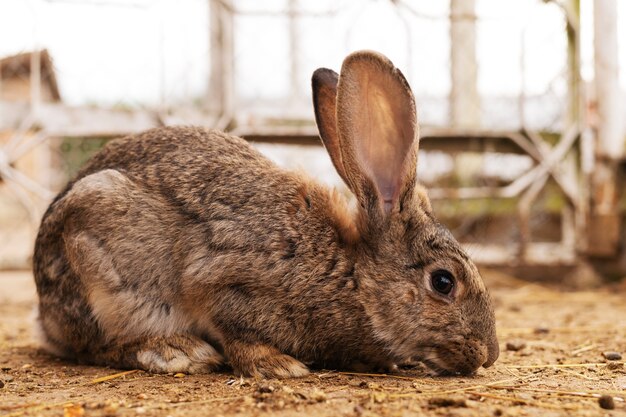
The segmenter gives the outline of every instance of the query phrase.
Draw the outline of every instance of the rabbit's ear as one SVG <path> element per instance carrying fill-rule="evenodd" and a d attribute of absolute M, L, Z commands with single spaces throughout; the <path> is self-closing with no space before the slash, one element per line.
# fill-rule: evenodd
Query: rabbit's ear
<path fill-rule="evenodd" d="M 389 59 L 378 53 L 369 51 L 359 51 L 348 56 L 343 63 L 339 81 L 337 97 L 337 130 L 346 177 L 362 206 L 387 214 L 397 207 L 399 202 L 415 185 L 418 143 L 418 130 L 415 101 L 407 81 L 402 74 Z"/>
<path fill-rule="evenodd" d="M 333 164 L 338 173 L 346 184 L 350 185 L 347 179 L 342 159 L 336 125 L 336 108 L 337 94 L 338 74 L 332 70 L 324 68 L 319 68 L 313 74 L 312 79 L 313 101 L 316 121 L 321 138 L 324 145 L 331 158 Z"/>

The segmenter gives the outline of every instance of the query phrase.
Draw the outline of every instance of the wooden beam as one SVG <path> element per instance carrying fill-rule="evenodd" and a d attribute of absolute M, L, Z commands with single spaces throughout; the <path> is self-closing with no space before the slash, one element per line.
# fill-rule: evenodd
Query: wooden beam
<path fill-rule="evenodd" d="M 134 110 L 130 111 L 124 110 L 78 107 L 72 107 L 55 103 L 41 103 L 33 126 L 39 130 L 45 130 L 49 136 L 87 137 L 92 136 L 118 136 L 142 131 L 160 125 L 159 118 L 156 113 L 144 110 Z M 29 103 L 20 103 L 0 101 L 0 130 L 14 130 L 20 125 L 21 121 L 27 118 L 31 111 Z"/>
<path fill-rule="evenodd" d="M 477 86 L 478 74 L 478 66 L 476 56 L 476 23 L 475 0 L 450 0 L 450 76 L 451 80 L 450 103 L 450 124 L 455 127 L 475 128 L 481 125 L 481 112 L 480 97 Z"/>
<path fill-rule="evenodd" d="M 110 137 L 127 135 L 163 125 L 188 124 L 213 128 L 216 123 L 216 115 L 190 109 L 180 108 L 174 114 L 161 115 L 156 112 L 139 109 L 132 110 L 74 107 L 52 103 L 42 103 L 35 127 L 46 131 L 46 135 L 61 137 Z M 524 135 L 519 132 L 422 127 L 420 149 L 425 150 L 439 150 L 447 152 L 467 151 L 472 152 L 494 152 L 524 154 L 537 158 Z M 229 132 L 251 141 L 273 143 L 317 146 L 321 145 L 316 127 L 311 120 L 310 124 L 291 126 L 241 126 Z M 31 110 L 28 102 L 20 103 L 0 101 L 0 130 L 16 130 L 22 121 L 29 116 Z"/>
<path fill-rule="evenodd" d="M 540 155 L 529 141 L 523 134 L 518 132 L 478 130 L 421 127 L 420 150 L 438 150 L 446 152 L 482 152 L 486 151 L 503 153 L 528 154 L 535 159 L 539 159 Z M 250 141 L 257 142 L 291 144 L 317 146 L 321 145 L 317 129 L 314 125 L 299 126 L 241 126 L 230 132 Z"/>

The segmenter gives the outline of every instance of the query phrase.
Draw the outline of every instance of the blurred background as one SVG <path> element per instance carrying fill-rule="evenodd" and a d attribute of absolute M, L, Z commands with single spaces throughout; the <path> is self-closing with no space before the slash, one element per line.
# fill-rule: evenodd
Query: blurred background
<path fill-rule="evenodd" d="M 328 67 L 338 71 L 345 55 L 357 49 L 374 49 L 388 56 L 404 72 L 416 96 L 421 126 L 419 177 L 429 190 L 436 213 L 480 264 L 513 268 L 533 268 L 550 277 L 549 266 L 613 278 L 625 276 L 623 176 L 626 109 L 626 2 L 613 0 L 269 0 L 5 0 L 0 3 L 0 269 L 29 269 L 37 224 L 48 203 L 85 160 L 112 138 L 163 125 L 192 124 L 222 129 L 244 137 L 283 167 L 303 170 L 348 194 L 319 142 L 311 105 L 310 76 L 317 67 Z"/>

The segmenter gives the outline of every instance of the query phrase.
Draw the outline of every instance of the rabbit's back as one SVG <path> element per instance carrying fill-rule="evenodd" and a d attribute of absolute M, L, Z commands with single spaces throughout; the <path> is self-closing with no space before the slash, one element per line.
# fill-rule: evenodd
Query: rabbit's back
<path fill-rule="evenodd" d="M 35 249 L 34 268 L 40 299 L 40 317 L 44 333 L 52 351 L 80 356 L 81 351 L 93 358 L 93 346 L 160 334 L 171 334 L 196 327 L 191 332 L 211 337 L 211 322 L 197 318 L 211 308 L 198 304 L 197 293 L 209 293 L 218 285 L 233 285 L 233 277 L 261 294 L 272 294 L 264 287 L 273 286 L 271 276 L 287 276 L 294 272 L 287 260 L 295 255 L 293 245 L 308 227 L 296 224 L 300 206 L 307 204 L 305 193 L 326 193 L 295 174 L 281 170 L 241 139 L 218 132 L 194 128 L 159 128 L 137 136 L 113 141 L 87 164 L 49 208 L 43 219 Z M 258 280 L 259 276 L 270 276 L 268 281 Z"/>
<path fill-rule="evenodd" d="M 242 139 L 221 132 L 192 127 L 165 127 L 151 130 L 142 134 L 112 141 L 107 147 L 88 162 L 57 200 L 62 199 L 76 183 L 92 174 L 106 170 L 118 171 L 151 198 L 158 199 L 173 217 L 178 217 L 181 223 L 169 230 L 172 234 L 181 227 L 194 225 L 209 226 L 213 235 L 220 236 L 220 230 L 226 228 L 230 230 L 229 236 L 234 237 L 239 232 L 245 233 L 248 244 L 258 235 L 261 244 L 265 244 L 268 232 L 290 226 L 290 216 L 284 215 L 294 211 L 294 204 L 298 205 L 304 197 L 305 189 L 312 187 L 323 194 L 325 190 L 297 174 L 283 170 L 275 165 Z M 49 211 L 55 208 L 54 202 Z"/>
<path fill-rule="evenodd" d="M 290 174 L 277 167 L 242 139 L 217 131 L 193 127 L 165 127 L 151 130 L 138 135 L 115 140 L 88 162 L 78 175 L 75 181 L 92 173 L 106 169 L 116 169 L 148 190 L 158 193 L 187 208 L 194 205 L 210 203 L 216 197 L 224 198 L 223 203 L 233 203 L 237 206 L 244 205 L 247 200 L 251 203 L 262 203 L 257 199 L 266 197 L 263 192 L 266 188 L 271 191 L 269 197 L 285 182 Z M 233 187 L 235 181 L 238 187 Z"/>

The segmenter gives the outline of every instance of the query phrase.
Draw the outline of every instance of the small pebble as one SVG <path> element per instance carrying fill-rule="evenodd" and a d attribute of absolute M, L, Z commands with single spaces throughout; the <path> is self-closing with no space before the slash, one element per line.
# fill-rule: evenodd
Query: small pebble
<path fill-rule="evenodd" d="M 511 351 L 519 351 L 525 348 L 526 346 L 526 341 L 517 340 L 515 341 L 507 342 L 506 345 L 506 350 Z"/>
<path fill-rule="evenodd" d="M 103 412 L 105 416 L 113 416 L 117 414 L 117 412 L 120 407 L 121 406 L 117 403 L 113 402 L 110 403 L 105 405 L 104 409 L 103 407 Z"/>
<path fill-rule="evenodd" d="M 310 394 L 310 398 L 315 401 L 319 402 L 323 402 L 326 401 L 327 398 L 326 393 L 318 389 L 314 389 Z"/>
<path fill-rule="evenodd" d="M 381 404 L 386 402 L 388 398 L 388 396 L 385 392 L 381 392 L 377 391 L 372 393 L 371 394 L 370 398 L 372 399 L 374 403 L 378 403 Z"/>
<path fill-rule="evenodd" d="M 183 373 L 176 373 L 175 375 L 174 373 L 174 378 L 184 378 L 186 375 Z"/>
<path fill-rule="evenodd" d="M 274 392 L 275 388 L 273 386 L 263 384 L 265 385 L 259 385 L 257 389 L 258 392 L 261 393 L 270 393 Z"/>
<path fill-rule="evenodd" d="M 83 417 L 85 414 L 85 410 L 81 404 L 68 404 L 64 406 L 64 408 L 63 413 L 64 417 Z"/>
<path fill-rule="evenodd" d="M 134 409 L 137 414 L 142 414 L 146 413 L 146 409 L 143 407 L 138 407 Z"/>
<path fill-rule="evenodd" d="M 605 359 L 609 361 L 615 361 L 620 360 L 622 359 L 622 355 L 620 353 L 611 351 L 606 351 L 608 352 L 603 352 L 602 354 Z"/>
<path fill-rule="evenodd" d="M 442 407 L 467 407 L 467 403 L 464 399 L 460 399 L 446 398 L 436 397 L 428 399 L 428 408 L 432 409 Z"/>
<path fill-rule="evenodd" d="M 609 395 L 603 395 L 598 399 L 599 405 L 600 407 L 604 409 L 611 410 L 615 408 L 615 403 L 613 397 Z"/>
<path fill-rule="evenodd" d="M 534 331 L 535 334 L 548 334 L 550 331 L 549 327 L 541 326 L 535 328 Z"/>
<path fill-rule="evenodd" d="M 0 380 L 0 390 L 2 387 L 3 389 L 5 385 L 4 381 Z"/>
<path fill-rule="evenodd" d="M 624 368 L 624 364 L 620 362 L 611 362 L 607 363 L 607 369 L 612 370 L 620 370 Z"/>

